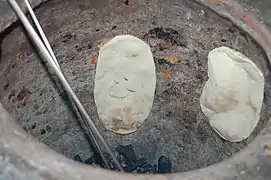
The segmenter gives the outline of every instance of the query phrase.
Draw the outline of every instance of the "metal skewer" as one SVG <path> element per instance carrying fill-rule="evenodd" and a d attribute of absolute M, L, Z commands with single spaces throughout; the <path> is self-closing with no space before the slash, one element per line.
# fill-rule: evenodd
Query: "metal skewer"
<path fill-rule="evenodd" d="M 36 17 L 34 12 L 28 0 L 25 0 L 26 5 L 32 19 L 38 31 L 38 32 L 42 39 L 44 43 L 44 44 L 49 52 L 55 63 L 58 67 L 61 72 L 63 73 L 59 64 L 54 53 L 44 32 L 41 27 L 41 26 L 38 21 L 37 17 Z M 84 120 L 84 122 L 85 128 L 86 126 L 91 137 L 91 140 L 93 140 L 95 147 L 98 151 L 104 163 L 107 168 L 110 168 L 109 165 L 108 161 L 107 161 L 105 156 L 98 143 L 90 128 L 89 129 L 87 122 L 86 124 L 86 120 Z M 77 115 L 81 117 L 81 119 L 84 119 L 83 115 L 80 112 L 78 108 L 75 103 L 75 107 L 77 110 Z"/>
<path fill-rule="evenodd" d="M 44 43 L 44 44 L 49 52 L 54 61 L 59 68 L 60 69 L 61 69 L 59 64 L 54 53 L 44 32 L 41 27 L 41 26 L 38 21 L 38 19 L 37 19 L 33 10 L 28 0 L 25 0 L 25 3 L 32 19 L 42 39 Z"/>
<path fill-rule="evenodd" d="M 43 58 L 47 61 L 54 71 L 61 82 L 63 86 L 66 91 L 71 97 L 79 113 L 78 113 L 81 117 L 84 122 L 84 124 L 87 128 L 88 132 L 91 136 L 91 138 L 94 142 L 95 145 L 99 152 L 102 159 L 107 167 L 110 168 L 108 163 L 102 150 L 97 140 L 98 139 L 110 156 L 115 164 L 119 171 L 123 171 L 123 170 L 112 151 L 110 149 L 106 142 L 87 113 L 80 101 L 70 86 L 65 77 L 61 69 L 50 45 L 31 7 L 30 3 L 26 0 L 25 1 L 27 8 L 42 39 L 41 40 L 38 34 L 37 34 L 25 15 L 19 6 L 16 0 L 8 0 L 13 9 L 21 21 L 33 42 L 35 44 Z"/>

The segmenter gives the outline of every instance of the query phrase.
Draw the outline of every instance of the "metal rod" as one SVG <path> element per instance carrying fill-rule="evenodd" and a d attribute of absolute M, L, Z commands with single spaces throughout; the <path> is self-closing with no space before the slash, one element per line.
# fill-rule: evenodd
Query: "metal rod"
<path fill-rule="evenodd" d="M 40 53 L 53 69 L 60 80 L 63 86 L 68 93 L 72 98 L 80 113 L 84 118 L 82 119 L 86 121 L 85 123 L 90 131 L 90 135 L 92 133 L 96 135 L 98 137 L 93 137 L 95 138 L 93 139 L 98 138 L 99 140 L 103 145 L 111 157 L 113 161 L 117 167 L 120 171 L 124 171 L 123 170 L 121 166 L 105 141 L 93 122 L 89 116 L 78 98 L 72 89 L 64 76 L 59 68 L 57 64 L 52 57 L 50 53 L 45 46 L 33 28 L 23 12 L 16 1 L 14 0 L 8 0 L 10 4 L 21 21 L 33 42 L 37 47 L 39 49 Z"/>
<path fill-rule="evenodd" d="M 25 0 L 26 5 L 32 19 L 33 20 L 36 27 L 44 43 L 44 44 L 49 52 L 56 65 L 58 66 L 59 70 L 63 73 L 59 64 L 54 53 L 46 36 L 34 12 L 28 0 Z M 106 167 L 110 169 L 109 164 L 106 158 L 97 141 L 94 135 L 90 129 L 88 128 L 87 127 L 88 132 L 90 135 L 92 140 L 93 140 L 95 147 L 98 151 L 102 159 L 105 164 Z M 81 117 L 82 120 L 84 118 L 80 112 L 80 111 L 76 105 L 73 107 L 76 108 L 78 114 L 77 115 Z M 83 120 L 84 122 L 87 120 Z M 85 125 L 86 127 L 86 123 L 84 123 Z"/>
<path fill-rule="evenodd" d="M 89 127 L 87 125 L 85 119 L 83 122 L 85 126 L 85 128 L 86 126 L 89 134 L 90 134 L 91 138 L 92 141 L 93 139 L 94 144 L 98 151 L 106 167 L 110 168 L 109 164 L 102 150 L 101 149 L 101 148 L 96 139 L 93 133 Z M 82 119 L 84 118 L 80 112 L 77 106 L 75 105 L 77 112 L 78 116 L 82 117 L 80 118 Z"/>
<path fill-rule="evenodd" d="M 60 69 L 61 69 L 59 64 L 54 53 L 44 32 L 41 27 L 40 23 L 39 23 L 31 6 L 28 0 L 25 0 L 25 3 L 32 19 L 34 23 L 37 28 L 38 31 L 46 47 L 54 61 L 59 68 Z"/>

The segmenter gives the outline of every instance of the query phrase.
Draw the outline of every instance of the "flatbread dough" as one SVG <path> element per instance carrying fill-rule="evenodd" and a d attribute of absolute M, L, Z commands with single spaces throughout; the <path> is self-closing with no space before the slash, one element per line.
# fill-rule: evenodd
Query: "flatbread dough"
<path fill-rule="evenodd" d="M 156 83 L 156 77 L 155 66 L 151 50 L 148 44 L 141 40 L 133 36 L 127 35 L 119 35 L 106 43 L 100 50 L 96 69 L 94 93 L 95 102 L 97 107 L 98 114 L 100 119 L 106 128 L 116 133 L 123 134 L 131 133 L 137 130 L 147 118 L 152 107 Z"/>
<path fill-rule="evenodd" d="M 232 142 L 236 142 L 241 141 L 249 137 L 259 121 L 263 98 L 264 88 L 264 76 L 254 63 L 244 55 L 241 53 L 226 47 L 220 47 L 211 51 L 208 56 L 208 74 L 209 78 L 204 87 L 200 100 L 201 109 L 205 115 L 209 120 L 211 126 L 221 137 Z"/>

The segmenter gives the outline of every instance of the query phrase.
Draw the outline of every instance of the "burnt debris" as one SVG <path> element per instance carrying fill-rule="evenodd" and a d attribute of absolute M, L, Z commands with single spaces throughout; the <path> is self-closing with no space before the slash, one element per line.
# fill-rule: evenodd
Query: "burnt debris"
<path fill-rule="evenodd" d="M 126 158 L 129 162 L 133 161 L 137 161 L 135 160 L 137 159 L 133 149 L 132 146 L 133 145 L 122 146 L 124 145 L 119 145 L 116 149 L 117 152 Z"/>
<path fill-rule="evenodd" d="M 158 166 L 147 163 L 147 159 L 145 158 L 139 158 L 138 160 L 133 149 L 132 145 L 128 145 L 124 146 L 125 145 L 119 145 L 116 149 L 117 154 L 117 158 L 119 162 L 123 168 L 125 172 L 138 173 L 143 173 L 147 174 L 152 173 L 170 173 L 171 171 L 171 163 L 170 159 L 164 156 L 159 157 L 158 162 Z M 94 165 L 102 167 L 104 167 L 104 164 L 100 156 L 100 155 L 95 153 L 95 154 L 90 157 L 84 161 L 83 161 L 79 155 L 75 155 L 73 159 L 79 162 L 86 163 L 84 164 Z M 111 170 L 115 170 L 117 169 L 113 166 L 112 165 Z M 112 162 L 109 163 L 112 164 Z"/>
<path fill-rule="evenodd" d="M 168 64 L 167 63 L 165 60 L 165 59 L 157 57 L 154 57 L 154 61 L 155 63 L 160 65 L 164 64 Z"/>
<path fill-rule="evenodd" d="M 136 164 L 139 168 L 140 167 L 147 163 L 147 159 L 145 158 L 140 158 L 142 159 L 138 159 L 136 162 Z"/>
<path fill-rule="evenodd" d="M 76 39 L 78 37 L 74 34 L 65 34 L 63 37 L 62 42 L 65 43 L 70 40 L 72 39 Z"/>
<path fill-rule="evenodd" d="M 152 36 L 154 36 L 159 39 L 161 39 L 171 44 L 172 45 L 184 47 L 187 47 L 187 45 L 183 42 L 179 40 L 183 39 L 181 40 L 185 39 L 175 30 L 174 30 L 171 28 L 170 28 L 157 27 L 150 30 L 149 29 L 149 34 Z"/>
<path fill-rule="evenodd" d="M 126 167 L 123 167 L 125 172 L 132 172 L 137 169 L 137 166 L 135 162 L 129 162 Z"/>
<path fill-rule="evenodd" d="M 75 155 L 73 159 L 76 161 L 81 162 L 83 162 L 80 156 L 79 155 Z"/>
<path fill-rule="evenodd" d="M 161 65 L 166 64 L 171 66 L 174 65 L 168 62 L 163 58 L 159 57 L 155 57 L 154 55 L 154 62 L 157 64 Z"/>
<path fill-rule="evenodd" d="M 171 163 L 169 159 L 170 158 L 164 157 L 166 156 L 161 156 L 158 160 L 158 173 L 170 173 L 171 171 Z"/>
<path fill-rule="evenodd" d="M 30 95 L 31 94 L 32 94 L 28 88 L 24 86 L 23 87 L 17 95 L 17 100 L 21 101 L 22 100 L 26 97 Z"/>
<path fill-rule="evenodd" d="M 93 153 L 95 154 L 90 157 L 91 158 L 86 159 L 84 163 L 86 164 L 93 165 L 100 165 L 98 166 L 104 167 L 104 164 L 100 155 L 96 153 Z"/>

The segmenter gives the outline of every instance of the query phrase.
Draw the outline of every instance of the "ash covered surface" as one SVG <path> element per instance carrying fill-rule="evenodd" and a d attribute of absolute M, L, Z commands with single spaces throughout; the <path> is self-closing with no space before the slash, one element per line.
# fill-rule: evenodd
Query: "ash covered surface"
<path fill-rule="evenodd" d="M 262 51 L 247 37 L 230 23 L 189 1 L 167 0 L 139 0 L 119 1 L 99 0 L 101 1 L 71 0 L 64 1 L 56 0 L 41 5 L 36 11 L 38 17 L 68 80 L 112 149 L 116 149 L 119 144 L 132 144 L 138 159 L 147 158 L 148 164 L 155 165 L 160 157 L 166 154 L 171 161 L 173 172 L 193 170 L 211 165 L 231 156 L 246 146 L 265 125 L 271 113 L 269 84 L 266 88 L 260 123 L 251 137 L 241 143 L 231 143 L 223 140 L 212 130 L 200 109 L 199 98 L 204 84 L 207 80 L 207 53 L 214 48 L 224 45 L 242 52 L 256 62 L 259 67 L 265 73 L 266 79 L 270 79 Z M 45 69 L 47 63 L 42 63 L 32 49 L 21 28 L 17 27 L 10 34 L 3 38 L 1 49 L 0 74 L 0 83 L 4 86 L 0 88 L 0 99 L 4 106 L 18 121 L 24 129 L 56 151 L 72 158 L 79 153 L 81 159 L 88 159 L 92 153 L 91 148 L 71 108 L 66 95 L 58 85 L 58 81 L 52 81 L 54 76 L 50 77 Z M 95 68 L 100 45 L 119 34 L 131 34 L 144 40 L 150 45 L 155 58 L 157 77 L 157 84 L 154 103 L 149 118 L 135 133 L 123 136 L 115 134 L 106 130 L 98 119 L 93 95 Z"/>

